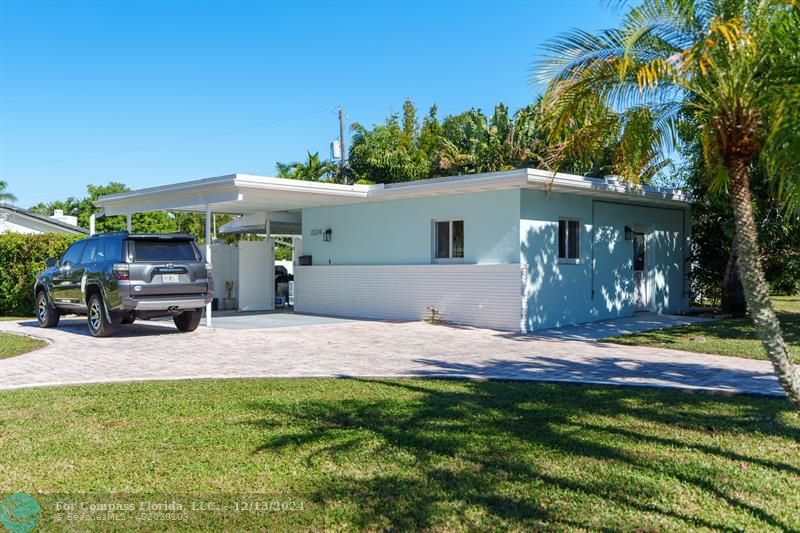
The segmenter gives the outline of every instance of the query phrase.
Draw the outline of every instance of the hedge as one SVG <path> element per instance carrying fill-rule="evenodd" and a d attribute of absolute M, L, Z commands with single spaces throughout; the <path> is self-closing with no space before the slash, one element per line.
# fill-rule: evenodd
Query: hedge
<path fill-rule="evenodd" d="M 71 243 L 83 237 L 82 235 L 44 234 L 25 234 L 7 233 L 0 235 L 0 315 L 30 316 L 34 315 L 33 288 L 37 274 L 45 269 L 45 260 L 50 257 L 60 257 Z"/>

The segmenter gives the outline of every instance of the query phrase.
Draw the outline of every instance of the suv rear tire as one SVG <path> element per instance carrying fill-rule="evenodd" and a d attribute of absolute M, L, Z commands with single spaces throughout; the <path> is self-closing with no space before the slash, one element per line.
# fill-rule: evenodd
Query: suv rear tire
<path fill-rule="evenodd" d="M 173 317 L 177 329 L 183 332 L 190 332 L 195 330 L 198 328 L 201 318 L 201 311 L 197 310 L 192 310 L 190 311 L 185 311 Z"/>
<path fill-rule="evenodd" d="M 95 293 L 89 298 L 88 305 L 87 316 L 88 328 L 91 334 L 96 337 L 104 337 L 113 334 L 113 326 L 108 320 L 106 316 L 102 299 L 99 293 Z"/>
<path fill-rule="evenodd" d="M 60 313 L 49 303 L 46 292 L 45 290 L 40 290 L 37 296 L 36 301 L 37 320 L 41 328 L 50 328 L 55 327 L 58 325 L 60 318 Z"/>

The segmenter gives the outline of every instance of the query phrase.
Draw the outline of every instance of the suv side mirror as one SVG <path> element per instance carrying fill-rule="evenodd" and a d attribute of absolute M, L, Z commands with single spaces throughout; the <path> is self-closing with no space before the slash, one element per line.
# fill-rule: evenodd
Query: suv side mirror
<path fill-rule="evenodd" d="M 47 258 L 45 262 L 45 265 L 49 268 L 56 266 L 58 261 L 57 260 L 56 258 L 50 257 L 52 258 Z"/>

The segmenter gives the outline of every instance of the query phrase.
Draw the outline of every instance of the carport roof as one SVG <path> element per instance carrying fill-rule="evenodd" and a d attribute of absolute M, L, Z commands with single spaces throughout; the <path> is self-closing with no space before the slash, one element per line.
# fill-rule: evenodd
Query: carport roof
<path fill-rule="evenodd" d="M 238 174 L 184 182 L 104 196 L 93 202 L 107 215 L 114 215 L 153 211 L 189 211 L 204 212 L 207 205 L 216 213 L 242 214 L 257 212 L 277 212 L 298 210 L 304 208 L 363 202 L 514 188 L 529 188 L 621 199 L 644 204 L 687 204 L 691 197 L 679 190 L 627 185 L 613 179 L 590 178 L 531 169 L 520 169 L 510 171 L 430 179 L 392 184 L 362 185 L 347 185 Z"/>

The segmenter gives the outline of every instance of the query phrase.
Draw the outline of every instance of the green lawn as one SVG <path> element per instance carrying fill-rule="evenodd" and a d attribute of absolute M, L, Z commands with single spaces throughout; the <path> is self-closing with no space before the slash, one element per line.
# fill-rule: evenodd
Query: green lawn
<path fill-rule="evenodd" d="M 35 317 L 30 317 L 10 316 L 0 316 L 0 321 L 9 321 L 28 320 L 33 318 Z"/>
<path fill-rule="evenodd" d="M 257 499 L 293 503 L 295 511 L 190 511 L 187 521 L 161 527 L 239 530 L 266 528 L 466 530 L 470 529 L 777 530 L 800 530 L 800 418 L 783 399 L 721 396 L 649 389 L 506 382 L 410 380 L 290 379 L 220 381 L 156 382 L 22 390 L 0 393 L 0 492 L 27 491 L 43 505 L 42 526 L 76 528 L 55 522 L 52 493 L 91 493 L 78 501 L 142 501 L 129 493 L 148 493 L 161 502 L 172 500 L 166 493 L 204 493 L 203 501 L 227 502 Z M 81 525 L 108 530 L 108 522 Z M 113 524 L 121 531 L 137 523 Z M 189 497 L 174 497 L 188 506 Z M 266 493 L 244 498 L 241 493 Z M 115 491 L 115 496 L 91 495 Z"/>
<path fill-rule="evenodd" d="M 649 346 L 723 355 L 736 356 L 757 359 L 767 359 L 766 353 L 756 335 L 752 322 L 749 318 L 724 320 L 639 333 L 603 339 L 603 341 L 621 344 Z M 781 321 L 785 339 L 795 362 L 800 362 L 800 297 L 773 297 L 773 302 Z"/>
<path fill-rule="evenodd" d="M 44 341 L 25 336 L 5 333 L 0 333 L 0 359 L 11 357 L 22 354 L 41 347 L 46 344 Z"/>

